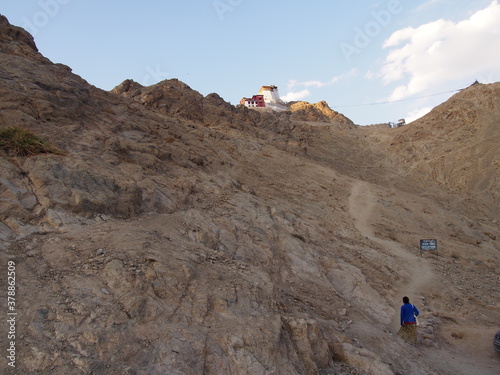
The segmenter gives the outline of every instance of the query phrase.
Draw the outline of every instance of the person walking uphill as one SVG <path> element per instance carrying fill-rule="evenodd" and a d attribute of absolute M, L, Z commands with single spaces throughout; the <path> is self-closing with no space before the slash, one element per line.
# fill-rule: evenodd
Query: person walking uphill
<path fill-rule="evenodd" d="M 409 303 L 409 298 L 405 296 L 403 299 L 403 303 L 405 303 L 401 306 L 400 319 L 401 327 L 398 333 L 399 336 L 408 343 L 412 345 L 417 345 L 417 322 L 416 318 L 419 314 L 418 309 L 414 305 Z"/>

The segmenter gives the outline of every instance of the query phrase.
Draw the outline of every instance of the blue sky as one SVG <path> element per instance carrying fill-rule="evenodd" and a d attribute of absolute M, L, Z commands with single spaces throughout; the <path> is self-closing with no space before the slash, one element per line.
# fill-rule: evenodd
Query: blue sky
<path fill-rule="evenodd" d="M 12 24 L 23 27 L 33 34 L 40 52 L 53 61 L 70 66 L 74 72 L 99 88 L 109 90 L 126 79 L 132 79 L 144 85 L 153 84 L 164 79 L 177 78 L 204 95 L 215 92 L 234 105 L 243 97 L 256 94 L 262 85 L 277 85 L 282 98 L 288 100 L 327 101 L 330 107 L 344 114 L 358 124 L 368 124 L 416 118 L 447 99 L 457 90 L 478 80 L 483 83 L 500 81 L 500 0 L 416 0 L 345 1 L 323 0 L 302 1 L 280 0 L 218 0 L 138 1 L 26 0 L 20 1 L 0 0 L 0 13 L 6 16 Z"/>

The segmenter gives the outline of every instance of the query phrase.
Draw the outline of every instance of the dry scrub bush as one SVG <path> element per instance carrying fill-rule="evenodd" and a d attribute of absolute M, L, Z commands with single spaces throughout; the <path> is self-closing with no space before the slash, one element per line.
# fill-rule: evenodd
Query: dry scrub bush
<path fill-rule="evenodd" d="M 15 156 L 29 156 L 41 153 L 63 154 L 59 150 L 39 137 L 29 130 L 17 127 L 7 127 L 0 130 L 0 148 Z"/>

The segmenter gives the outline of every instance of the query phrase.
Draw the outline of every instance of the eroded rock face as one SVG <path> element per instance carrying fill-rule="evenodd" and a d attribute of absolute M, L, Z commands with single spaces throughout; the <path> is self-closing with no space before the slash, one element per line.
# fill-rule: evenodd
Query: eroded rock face
<path fill-rule="evenodd" d="M 24 126 L 63 150 L 62 155 L 44 154 L 18 158 L 2 151 L 0 158 L 0 256 L 3 268 L 8 260 L 15 260 L 18 279 L 17 371 L 21 373 L 170 374 L 410 374 L 446 373 L 451 365 L 434 358 L 423 359 L 394 336 L 393 322 L 398 323 L 399 293 L 406 288 L 415 293 L 414 302 L 422 308 L 421 345 L 434 348 L 448 341 L 445 333 L 462 323 L 484 327 L 497 321 L 496 310 L 484 301 L 497 298 L 498 226 L 486 210 L 481 220 L 461 214 L 456 201 L 463 201 L 430 181 L 424 195 L 417 192 L 422 175 L 413 176 L 397 166 L 385 147 L 384 139 L 355 126 L 331 126 L 323 121 L 331 115 L 324 103 L 317 108 L 320 123 L 310 126 L 293 119 L 293 114 L 267 114 L 231 106 L 215 93 L 204 97 L 179 81 L 168 81 L 146 88 L 128 80 L 110 93 L 95 89 L 62 65 L 53 65 L 36 51 L 27 34 L 0 20 L 0 126 Z M 448 244 L 437 257 L 421 260 L 414 250 L 414 241 L 429 230 Z M 367 200 L 353 205 L 360 180 L 365 190 L 357 192 Z M 7 344 L 5 335 L 0 336 L 0 348 Z"/>
<path fill-rule="evenodd" d="M 291 103 L 289 106 L 292 113 L 292 118 L 299 121 L 316 122 L 330 122 L 345 125 L 354 125 L 352 121 L 343 115 L 331 109 L 325 101 L 323 101 L 313 104 L 306 102 L 300 101 Z"/>
<path fill-rule="evenodd" d="M 0 43 L 2 44 L 2 48 L 5 54 L 6 53 L 24 55 L 26 54 L 33 55 L 33 51 L 37 54 L 38 50 L 32 36 L 25 30 L 10 24 L 7 18 L 0 14 Z"/>

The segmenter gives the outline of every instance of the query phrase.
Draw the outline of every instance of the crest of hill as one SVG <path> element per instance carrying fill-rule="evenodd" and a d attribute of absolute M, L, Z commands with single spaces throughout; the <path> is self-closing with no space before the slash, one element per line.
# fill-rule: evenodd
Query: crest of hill
<path fill-rule="evenodd" d="M 325 101 L 314 104 L 303 102 L 295 102 L 288 105 L 289 111 L 281 112 L 256 110 L 247 108 L 243 106 L 234 106 L 222 99 L 218 94 L 214 93 L 204 96 L 184 83 L 176 79 L 169 79 L 147 87 L 131 80 L 126 80 L 112 90 L 115 94 L 130 98 L 142 104 L 148 108 L 175 116 L 202 123 L 206 125 L 221 124 L 236 126 L 248 125 L 266 127 L 272 124 L 271 128 L 279 131 L 280 123 L 282 128 L 291 122 L 314 122 L 329 123 L 341 125 L 353 125 L 352 121 L 343 115 L 330 109 Z"/>
<path fill-rule="evenodd" d="M 38 49 L 31 34 L 22 28 L 11 25 L 6 17 L 0 14 L 0 43 L 3 45 L 5 53 L 22 55 L 33 54 L 33 52 L 38 53 Z"/>
<path fill-rule="evenodd" d="M 355 125 L 352 121 L 342 114 L 331 109 L 324 100 L 314 104 L 302 101 L 288 103 L 288 106 L 292 114 L 291 118 L 298 121 L 315 122 L 332 122 L 340 124 Z"/>
<path fill-rule="evenodd" d="M 205 97 L 198 92 L 177 79 L 169 79 L 150 86 L 143 86 L 132 80 L 126 80 L 112 90 L 113 93 L 139 103 L 146 108 L 182 120 L 188 120 L 206 126 L 224 126 L 248 131 L 255 134 L 263 130 L 277 132 L 283 132 L 291 127 L 290 121 L 274 112 L 261 112 L 252 110 L 245 107 L 236 107 L 225 101 L 216 93 L 209 94 Z"/>

